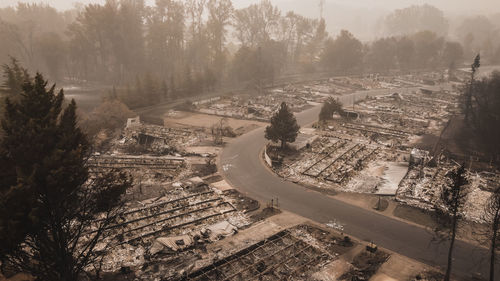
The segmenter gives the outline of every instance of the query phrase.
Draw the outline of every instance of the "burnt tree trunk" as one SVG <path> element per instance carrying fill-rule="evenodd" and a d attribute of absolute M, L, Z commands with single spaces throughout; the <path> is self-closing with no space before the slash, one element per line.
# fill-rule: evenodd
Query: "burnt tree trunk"
<path fill-rule="evenodd" d="M 451 231 L 452 232 L 449 249 L 448 256 L 447 265 L 447 269 L 445 274 L 444 281 L 450 281 L 451 276 L 452 264 L 452 257 L 455 239 L 456 237 L 457 217 L 457 213 L 453 214 L 453 219 Z"/>
<path fill-rule="evenodd" d="M 490 274 L 489 279 L 490 281 L 494 281 L 495 280 L 494 275 L 495 271 L 496 251 L 496 245 L 498 233 L 498 229 L 500 221 L 500 209 L 497 209 L 494 218 L 492 228 L 491 246 L 490 253 Z"/>

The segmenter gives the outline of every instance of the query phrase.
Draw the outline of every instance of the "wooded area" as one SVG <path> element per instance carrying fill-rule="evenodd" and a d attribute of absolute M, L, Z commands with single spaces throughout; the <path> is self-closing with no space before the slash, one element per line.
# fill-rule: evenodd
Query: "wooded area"
<path fill-rule="evenodd" d="M 428 5 L 413 6 L 395 11 L 381 20 L 387 37 L 382 37 L 370 42 L 362 42 L 346 29 L 337 34 L 328 34 L 325 18 L 307 18 L 294 12 L 281 11 L 268 0 L 240 9 L 235 9 L 231 0 L 156 1 L 154 6 L 146 6 L 143 0 L 110 0 L 103 4 L 90 4 L 62 12 L 46 4 L 19 4 L 15 7 L 0 9 L 0 64 L 5 64 L 12 55 L 31 71 L 40 70 L 53 81 L 69 84 L 82 84 L 91 82 L 98 85 L 116 86 L 115 93 L 131 107 L 148 105 L 182 96 L 196 95 L 223 85 L 247 85 L 252 89 L 259 89 L 281 75 L 327 71 L 343 74 L 364 73 L 383 73 L 392 70 L 410 70 L 436 68 L 456 68 L 481 50 L 484 62 L 498 62 L 500 55 L 500 45 L 496 23 L 483 16 L 466 18 L 456 31 L 449 30 L 448 20 L 439 9 Z"/>

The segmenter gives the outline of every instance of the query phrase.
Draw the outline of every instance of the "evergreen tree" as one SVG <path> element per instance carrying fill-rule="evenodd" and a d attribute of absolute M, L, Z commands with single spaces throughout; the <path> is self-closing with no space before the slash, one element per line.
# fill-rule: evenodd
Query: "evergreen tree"
<path fill-rule="evenodd" d="M 358 71 L 360 66 L 362 65 L 363 53 L 363 44 L 348 31 L 346 30 L 342 30 L 335 40 L 330 39 L 326 42 L 321 59 L 322 63 L 329 69 L 333 71 L 340 71 L 343 73 L 351 73 L 354 71 Z"/>
<path fill-rule="evenodd" d="M 319 114 L 319 121 L 331 120 L 333 118 L 333 114 L 336 112 L 340 114 L 343 112 L 342 105 L 339 101 L 335 100 L 333 97 L 329 97 L 323 105 Z"/>
<path fill-rule="evenodd" d="M 271 119 L 271 125 L 266 127 L 265 138 L 271 140 L 275 142 L 281 141 L 281 148 L 283 149 L 287 142 L 294 142 L 298 134 L 300 128 L 298 124 L 296 119 L 293 114 L 289 109 L 285 102 L 282 102 L 281 106 Z"/>
<path fill-rule="evenodd" d="M 90 153 L 90 145 L 86 137 L 77 126 L 76 104 L 73 99 L 63 110 L 64 95 L 62 90 L 55 94 L 55 85 L 49 88 L 42 75 L 37 74 L 34 80 L 27 80 L 24 84 L 20 99 L 17 103 L 6 98 L 6 110 L 1 124 L 5 136 L 0 141 L 0 260 L 3 267 L 30 274 L 38 280 L 63 281 L 80 280 L 85 269 L 99 261 L 99 252 L 95 249 L 106 227 L 111 223 L 121 196 L 130 184 L 130 180 L 123 174 L 109 173 L 89 180 L 89 173 L 86 163 Z M 98 231 L 90 234 L 90 228 Z"/>
<path fill-rule="evenodd" d="M 20 65 L 18 60 L 12 57 L 11 56 L 11 60 L 10 64 L 5 64 L 2 66 L 3 70 L 3 75 L 4 81 L 0 88 L 0 93 L 4 93 L 11 96 L 18 95 L 22 92 L 22 86 L 26 80 L 30 78 L 26 70 Z"/>

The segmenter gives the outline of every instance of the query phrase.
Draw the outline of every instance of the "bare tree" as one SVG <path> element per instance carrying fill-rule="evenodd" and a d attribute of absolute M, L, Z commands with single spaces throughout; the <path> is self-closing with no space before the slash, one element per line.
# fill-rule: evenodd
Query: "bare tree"
<path fill-rule="evenodd" d="M 484 215 L 483 219 L 489 226 L 488 230 L 485 234 L 490 242 L 490 269 L 489 280 L 494 281 L 495 266 L 496 258 L 496 251 L 499 247 L 499 241 L 500 219 L 500 186 L 497 186 L 494 191 L 491 195 L 486 204 L 484 208 Z"/>
<path fill-rule="evenodd" d="M 469 191 L 466 187 L 468 182 L 464 165 L 463 165 L 456 169 L 448 172 L 447 176 L 449 183 L 444 185 L 441 190 L 441 203 L 435 207 L 438 229 L 436 229 L 436 234 L 442 234 L 439 230 L 445 229 L 444 236 L 451 241 L 450 242 L 447 260 L 447 267 L 444 279 L 444 281 L 449 281 L 451 276 L 452 266 L 452 260 L 454 244 L 456 237 L 459 222 L 462 216 L 464 205 Z"/>
<path fill-rule="evenodd" d="M 219 145 L 223 144 L 223 138 L 225 135 L 225 131 L 226 131 L 228 127 L 227 118 L 222 118 L 215 124 L 211 127 L 211 132 L 214 142 L 214 144 Z"/>
<path fill-rule="evenodd" d="M 472 103 L 472 96 L 474 89 L 475 79 L 475 75 L 477 71 L 477 70 L 480 66 L 480 55 L 478 54 L 475 58 L 473 63 L 471 66 L 471 76 L 470 83 L 467 88 L 464 92 L 465 95 L 464 100 L 465 98 L 464 104 L 465 102 L 464 108 L 465 120 L 469 125 L 471 124 L 470 119 L 473 114 Z"/>
<path fill-rule="evenodd" d="M 207 30 L 209 34 L 209 43 L 211 51 L 211 60 L 218 77 L 221 78 L 221 71 L 224 69 L 226 60 L 224 52 L 224 46 L 226 39 L 227 32 L 226 28 L 230 23 L 234 9 L 231 0 L 209 0 L 207 5 L 209 14 L 208 17 Z"/>
<path fill-rule="evenodd" d="M 262 44 L 272 39 L 279 25 L 279 20 L 281 16 L 281 11 L 268 0 L 263 0 L 257 4 L 253 4 L 246 8 L 234 11 L 234 21 L 235 35 L 242 45 L 254 47 Z"/>

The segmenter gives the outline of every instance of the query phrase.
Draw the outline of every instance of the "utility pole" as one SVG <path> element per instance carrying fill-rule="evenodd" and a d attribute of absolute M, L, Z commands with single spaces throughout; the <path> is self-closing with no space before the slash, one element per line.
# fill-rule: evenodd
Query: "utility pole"
<path fill-rule="evenodd" d="M 323 19 L 324 11 L 325 0 L 320 0 L 319 6 L 320 10 L 320 19 Z"/>

